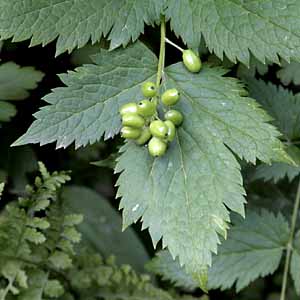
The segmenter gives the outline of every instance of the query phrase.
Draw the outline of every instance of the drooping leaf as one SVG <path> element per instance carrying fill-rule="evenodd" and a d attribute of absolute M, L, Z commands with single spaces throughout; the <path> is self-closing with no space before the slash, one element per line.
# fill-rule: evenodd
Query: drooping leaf
<path fill-rule="evenodd" d="M 251 282 L 261 276 L 265 276 L 273 272 L 278 268 L 283 251 L 287 244 L 289 236 L 289 231 L 288 224 L 280 214 L 276 216 L 269 212 L 263 211 L 259 214 L 251 211 L 247 215 L 246 220 L 236 218 L 233 226 L 229 233 L 228 238 L 219 248 L 219 253 L 213 257 L 213 262 L 212 267 L 209 271 L 209 277 L 208 284 L 209 288 L 217 288 L 226 289 L 232 287 L 236 282 L 236 287 L 237 291 L 241 290 Z M 155 273 L 163 276 L 164 279 L 169 280 L 181 287 L 196 289 L 198 283 L 180 267 L 178 260 L 174 261 L 168 251 L 163 251 L 149 264 L 148 268 Z"/>
<path fill-rule="evenodd" d="M 276 74 L 277 76 L 281 81 L 284 85 L 288 85 L 291 83 L 293 83 L 295 85 L 300 85 L 300 64 L 299 62 L 293 61 L 289 63 L 285 61 L 282 62 L 282 67 Z"/>
<path fill-rule="evenodd" d="M 226 71 L 221 68 L 214 68 L 204 65 L 200 74 L 190 74 L 181 63 L 168 67 L 165 71 L 163 88 L 175 87 L 181 92 L 181 101 L 177 106 L 184 114 L 184 123 L 178 130 L 177 138 L 170 146 L 165 157 L 158 159 L 151 158 L 146 148 L 129 143 L 122 148 L 122 155 L 116 168 L 116 172 L 122 172 L 118 182 L 120 186 L 118 194 L 123 197 L 121 204 L 125 227 L 142 217 L 144 228 L 149 228 L 154 244 L 163 237 L 164 246 L 168 247 L 173 256 L 179 256 L 181 263 L 204 284 L 206 276 L 205 272 L 211 261 L 211 252 L 216 252 L 219 241 L 218 234 L 226 235 L 229 219 L 228 208 L 243 215 L 245 203 L 239 164 L 229 148 L 240 157 L 253 163 L 258 158 L 266 163 L 272 160 L 289 161 L 278 138 L 279 134 L 275 128 L 267 123 L 270 118 L 257 104 L 253 99 L 240 96 L 244 91 L 240 83 L 236 80 L 224 77 Z M 104 50 L 94 57 L 95 65 L 86 65 L 67 75 L 60 76 L 68 87 L 58 88 L 45 98 L 50 105 L 44 107 L 35 115 L 37 119 L 25 135 L 18 140 L 15 145 L 30 143 L 46 144 L 57 140 L 57 146 L 66 147 L 75 140 L 75 145 L 79 146 L 99 140 L 104 133 L 106 138 L 118 133 L 121 124 L 118 109 L 121 104 L 141 99 L 140 84 L 144 81 L 154 77 L 157 69 L 157 60 L 151 51 L 139 43 L 128 48 L 109 53 Z"/>
<path fill-rule="evenodd" d="M 294 248 L 291 261 L 290 270 L 291 275 L 293 279 L 295 288 L 298 295 L 300 295 L 300 232 L 299 230 L 295 238 Z"/>
<path fill-rule="evenodd" d="M 180 1 L 174 0 L 169 0 L 166 14 L 171 20 L 171 26 L 177 35 L 180 35 L 187 44 L 191 47 L 196 47 L 200 44 L 201 33 L 202 33 L 209 49 L 214 51 L 218 57 L 222 58 L 224 52 L 230 60 L 235 61 L 237 59 L 245 64 L 249 64 L 250 52 L 259 60 L 263 62 L 267 59 L 272 62 L 278 62 L 278 55 L 288 60 L 292 58 L 300 60 L 300 38 L 299 34 L 300 26 L 300 22 L 298 17 L 300 12 L 300 2 L 296 0 L 289 1 L 289 2 L 277 0 L 259 1 L 249 1 L 235 0 L 237 1 L 221 0 L 193 1 L 185 0 Z"/>
<path fill-rule="evenodd" d="M 116 255 L 118 263 L 125 264 L 129 264 L 134 267 L 137 271 L 144 271 L 144 266 L 148 259 L 148 255 L 142 244 L 132 229 L 129 228 L 126 232 L 122 232 L 122 223 L 121 218 L 118 214 L 102 196 L 92 190 L 82 186 L 70 186 L 63 189 L 62 197 L 69 212 L 79 213 L 84 215 L 84 221 L 78 227 L 83 236 L 82 237 L 85 242 L 86 242 L 105 257 L 109 257 L 111 255 Z"/>
<path fill-rule="evenodd" d="M 96 65 L 86 65 L 66 74 L 60 75 L 60 78 L 67 87 L 59 88 L 54 89 L 52 93 L 43 98 L 51 105 L 42 108 L 39 112 L 35 114 L 36 120 L 29 129 L 27 133 L 18 140 L 14 145 L 20 145 L 30 143 L 40 143 L 41 145 L 57 141 L 57 148 L 62 147 L 67 147 L 74 141 L 77 148 L 98 141 L 104 133 L 106 139 L 112 137 L 119 131 L 121 124 L 118 111 L 120 106 L 129 101 L 138 101 L 142 96 L 140 89 L 141 83 L 153 77 L 156 72 L 157 61 L 153 53 L 148 50 L 144 45 L 138 43 L 124 50 L 118 50 L 111 52 L 104 50 L 92 58 Z"/>
<path fill-rule="evenodd" d="M 36 70 L 32 67 L 21 67 L 13 62 L 8 62 L 0 65 L 0 100 L 23 100 L 29 96 L 29 90 L 33 90 L 37 87 L 37 83 L 41 81 L 44 75 L 42 72 Z"/>
<path fill-rule="evenodd" d="M 13 37 L 13 42 L 22 41 L 31 38 L 31 46 L 39 44 L 46 45 L 58 37 L 57 44 L 57 55 L 67 50 L 70 52 L 77 47 L 82 47 L 91 39 L 93 44 L 101 40 L 101 36 L 108 36 L 111 41 L 111 46 L 114 48 L 120 45 L 127 45 L 131 40 L 135 41 L 144 30 L 144 23 L 153 24 L 159 20 L 165 1 L 134 0 L 73 0 L 69 1 L 61 0 L 3 0 L 0 4 L 0 35 L 1 39 L 7 39 Z"/>

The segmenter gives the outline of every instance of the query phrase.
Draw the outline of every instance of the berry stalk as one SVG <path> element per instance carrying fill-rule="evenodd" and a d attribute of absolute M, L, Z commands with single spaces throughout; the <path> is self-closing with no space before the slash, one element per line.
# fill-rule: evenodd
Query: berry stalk
<path fill-rule="evenodd" d="M 165 45 L 166 31 L 166 27 L 164 15 L 161 19 L 161 30 L 160 45 L 160 49 L 158 67 L 156 85 L 157 91 L 159 91 L 160 83 L 161 83 L 162 75 L 164 70 L 165 60 Z"/>
<path fill-rule="evenodd" d="M 287 249 L 286 259 L 285 261 L 283 279 L 281 293 L 280 300 L 285 300 L 286 291 L 287 285 L 288 273 L 290 265 L 291 256 L 293 247 L 293 243 L 296 226 L 297 218 L 300 205 L 300 180 L 299 182 L 297 192 L 294 205 L 292 218 L 291 221 L 291 225 L 289 241 L 288 240 Z"/>

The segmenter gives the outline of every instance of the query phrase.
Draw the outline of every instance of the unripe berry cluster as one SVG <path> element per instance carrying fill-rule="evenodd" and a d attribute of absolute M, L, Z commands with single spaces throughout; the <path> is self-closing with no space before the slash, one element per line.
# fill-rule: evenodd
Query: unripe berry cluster
<path fill-rule="evenodd" d="M 120 112 L 122 119 L 122 125 L 121 134 L 123 138 L 134 140 L 139 146 L 148 143 L 148 148 L 150 155 L 157 157 L 164 155 L 167 149 L 168 143 L 173 141 L 176 135 L 176 126 L 180 126 L 183 121 L 183 116 L 178 110 L 168 110 L 164 115 L 164 120 L 162 120 L 158 117 L 157 104 L 157 90 L 155 84 L 151 82 L 145 82 L 142 86 L 142 90 L 143 96 L 147 98 L 147 99 L 142 100 L 138 103 L 131 102 L 124 105 L 120 108 Z M 161 102 L 169 108 L 177 103 L 180 98 L 179 92 L 175 89 L 169 89 L 164 92 L 161 97 Z"/>

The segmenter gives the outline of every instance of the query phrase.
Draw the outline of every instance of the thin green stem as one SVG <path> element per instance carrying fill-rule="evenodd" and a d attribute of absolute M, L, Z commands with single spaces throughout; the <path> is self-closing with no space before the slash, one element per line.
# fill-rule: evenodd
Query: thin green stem
<path fill-rule="evenodd" d="M 160 49 L 158 67 L 156 85 L 158 91 L 160 86 L 165 63 L 165 46 L 166 28 L 165 19 L 163 16 L 161 19 L 161 30 L 160 45 Z"/>
<path fill-rule="evenodd" d="M 165 38 L 166 43 L 167 43 L 171 45 L 177 49 L 182 52 L 185 50 L 183 49 L 179 46 L 173 42 L 171 41 L 167 38 Z"/>
<path fill-rule="evenodd" d="M 283 278 L 282 285 L 280 300 L 285 300 L 286 290 L 287 286 L 288 274 L 293 246 L 293 243 L 296 226 L 297 218 L 300 205 L 300 180 L 299 180 L 296 197 L 295 200 L 292 217 L 291 222 L 291 227 L 290 234 L 287 246 L 287 252 L 285 261 Z"/>

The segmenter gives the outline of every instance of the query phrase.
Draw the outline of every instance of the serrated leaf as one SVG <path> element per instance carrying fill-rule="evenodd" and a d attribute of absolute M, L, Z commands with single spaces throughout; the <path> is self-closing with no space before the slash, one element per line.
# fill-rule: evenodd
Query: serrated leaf
<path fill-rule="evenodd" d="M 77 47 L 82 47 L 91 39 L 92 43 L 100 41 L 102 36 L 107 36 L 111 40 L 111 44 L 113 48 L 137 39 L 140 34 L 144 31 L 144 22 L 151 24 L 158 21 L 165 1 L 131 0 L 88 0 L 73 0 L 69 1 L 61 0 L 37 0 L 33 1 L 27 0 L 3 0 L 0 5 L 0 33 L 1 39 L 7 39 L 13 37 L 13 42 L 22 41 L 31 38 L 31 46 L 39 44 L 45 45 L 54 40 L 58 37 L 57 44 L 57 55 L 67 50 L 70 52 Z"/>
<path fill-rule="evenodd" d="M 42 108 L 39 112 L 35 114 L 36 120 L 29 129 L 26 134 L 16 141 L 13 145 L 20 145 L 30 143 L 40 143 L 41 145 L 57 141 L 57 148 L 62 147 L 66 147 L 74 141 L 77 148 L 98 141 L 104 133 L 106 139 L 114 136 L 119 130 L 121 125 L 118 111 L 120 106 L 129 100 L 132 101 L 138 101 L 142 96 L 140 89 L 141 83 L 155 75 L 156 71 L 157 61 L 155 55 L 140 43 L 136 43 L 125 50 L 118 50 L 111 52 L 104 50 L 92 58 L 96 65 L 86 65 L 66 74 L 59 76 L 67 87 L 59 88 L 54 89 L 52 93 L 43 98 L 45 101 L 51 104 Z"/>
<path fill-rule="evenodd" d="M 286 148 L 286 151 L 293 160 L 297 166 L 293 166 L 285 163 L 277 163 L 275 162 L 270 165 L 262 164 L 257 167 L 254 174 L 253 179 L 263 179 L 266 181 L 272 180 L 275 183 L 284 178 L 287 177 L 289 181 L 292 181 L 295 177 L 299 175 L 300 171 L 300 149 L 293 145 L 291 145 Z"/>
<path fill-rule="evenodd" d="M 289 237 L 289 226 L 281 214 L 276 215 L 264 210 L 259 214 L 252 212 L 248 213 L 245 220 L 238 219 L 235 224 L 229 232 L 228 240 L 224 241 L 217 256 L 214 257 L 213 265 L 209 272 L 209 287 L 225 289 L 232 287 L 236 282 L 236 289 L 238 292 L 251 282 L 261 276 L 265 276 L 274 272 L 279 266 L 283 251 L 287 245 Z"/>
<path fill-rule="evenodd" d="M 69 227 L 65 228 L 62 234 L 63 237 L 67 239 L 73 243 L 79 243 L 81 240 L 81 234 L 73 227 Z"/>
<path fill-rule="evenodd" d="M 130 228 L 125 232 L 121 232 L 122 222 L 118 213 L 110 206 L 109 202 L 96 192 L 83 186 L 70 186 L 64 188 L 62 194 L 62 198 L 69 212 L 80 213 L 84 215 L 84 221 L 77 227 L 82 234 L 83 242 L 88 244 L 95 249 L 105 257 L 112 255 L 115 255 L 119 264 L 129 264 L 142 273 L 144 270 L 144 265 L 149 259 L 147 252 L 133 230 Z M 86 199 L 83 203 L 82 199 Z"/>
<path fill-rule="evenodd" d="M 213 257 L 213 262 L 212 267 L 209 271 L 209 276 L 208 287 L 226 289 L 232 287 L 236 282 L 236 289 L 239 291 L 260 276 L 265 276 L 273 272 L 278 268 L 283 251 L 287 244 L 289 236 L 289 231 L 288 224 L 281 215 L 276 216 L 269 212 L 263 211 L 259 214 L 251 211 L 247 215 L 246 221 L 239 218 L 235 218 L 235 224 L 229 232 L 228 238 L 219 248 L 219 253 Z M 178 260 L 174 261 L 168 251 L 161 251 L 148 265 L 149 270 L 161 276 L 165 279 L 175 283 L 176 286 L 192 289 L 198 288 L 197 282 L 180 267 Z"/>
<path fill-rule="evenodd" d="M 34 217 L 28 220 L 28 224 L 27 225 L 35 228 L 42 229 L 42 230 L 45 229 L 49 228 L 50 225 L 48 221 L 47 221 L 42 218 L 36 217 Z"/>
<path fill-rule="evenodd" d="M 32 228 L 26 228 L 26 230 L 24 236 L 25 239 L 35 244 L 41 244 L 45 242 L 46 241 L 46 237 L 42 233 L 37 231 L 36 229 Z"/>
<path fill-rule="evenodd" d="M 291 263 L 290 268 L 290 272 L 292 279 L 293 279 L 295 288 L 298 295 L 300 295 L 300 232 L 299 230 L 296 236 L 295 235 L 294 249 L 292 255 Z"/>
<path fill-rule="evenodd" d="M 163 88 L 175 87 L 181 92 L 181 101 L 177 106 L 183 113 L 185 118 L 183 126 L 179 128 L 176 140 L 170 145 L 167 155 L 161 159 L 154 159 L 149 156 L 147 149 L 130 143 L 122 148 L 122 156 L 115 171 L 122 172 L 118 182 L 120 186 L 118 194 L 122 196 L 121 207 L 123 208 L 124 226 L 129 225 L 142 217 L 144 228 L 149 228 L 154 244 L 163 236 L 163 244 L 167 246 L 174 257 L 179 255 L 180 262 L 186 266 L 189 272 L 202 281 L 205 281 L 205 272 L 211 261 L 211 252 L 216 252 L 219 241 L 218 234 L 226 235 L 227 224 L 230 220 L 228 208 L 244 215 L 244 192 L 239 164 L 229 148 L 241 158 L 253 162 L 258 158 L 263 161 L 280 160 L 289 161 L 278 138 L 279 134 L 275 128 L 267 123 L 270 118 L 257 104 L 253 99 L 239 96 L 245 91 L 237 80 L 224 77 L 225 70 L 204 65 L 200 74 L 191 74 L 180 63 L 166 68 L 164 75 L 165 80 Z M 65 147 L 75 140 L 76 146 L 94 142 L 104 133 L 106 138 L 118 133 L 120 126 L 119 105 L 129 101 L 135 101 L 141 97 L 140 83 L 153 77 L 156 72 L 157 60 L 152 52 L 138 42 L 129 48 L 110 53 L 103 51 L 93 59 L 99 65 L 88 65 L 62 76 L 63 80 L 67 87 L 57 89 L 45 99 L 53 105 L 44 107 L 36 115 L 37 119 L 26 134 L 17 141 L 15 145 L 25 143 L 47 143 L 57 140 L 57 145 Z"/>
<path fill-rule="evenodd" d="M 60 251 L 56 251 L 49 257 L 49 261 L 53 264 L 55 268 L 60 269 L 67 269 L 71 267 L 72 265 L 72 261 L 70 257 L 65 253 Z"/>
<path fill-rule="evenodd" d="M 284 85 L 288 85 L 292 83 L 295 85 L 300 85 L 300 63 L 295 61 L 293 61 L 289 63 L 285 61 L 282 62 L 282 67 L 276 74 L 277 76 Z"/>
<path fill-rule="evenodd" d="M 249 88 L 250 96 L 257 100 L 267 111 L 273 118 L 273 122 L 279 129 L 287 140 L 291 141 L 296 140 L 300 137 L 300 94 L 295 95 L 288 90 L 280 86 L 277 86 L 271 83 L 265 83 L 265 81 L 253 79 L 255 78 L 246 77 L 245 80 Z"/>
<path fill-rule="evenodd" d="M 64 289 L 61 283 L 57 280 L 48 280 L 44 291 L 45 295 L 49 296 L 51 298 L 57 298 L 63 295 L 64 293 Z"/>
<path fill-rule="evenodd" d="M 230 60 L 235 61 L 237 59 L 245 64 L 249 64 L 250 52 L 259 60 L 263 62 L 267 59 L 273 62 L 278 62 L 278 55 L 288 60 L 292 58 L 300 60 L 300 37 L 298 33 L 300 29 L 300 22 L 298 17 L 300 13 L 300 2 L 296 0 L 287 2 L 279 0 L 257 1 L 245 1 L 239 0 L 235 1 L 223 0 L 194 1 L 184 0 L 180 1 L 174 0 L 169 0 L 166 14 L 171 20 L 171 26 L 177 35 L 180 35 L 187 44 L 191 47 L 196 47 L 200 44 L 201 33 L 202 33 L 209 49 L 215 52 L 218 57 L 222 58 L 224 52 Z"/>
<path fill-rule="evenodd" d="M 173 260 L 168 250 L 164 250 L 157 253 L 155 258 L 150 261 L 146 266 L 147 270 L 157 275 L 162 276 L 162 279 L 169 281 L 177 287 L 182 288 L 186 290 L 193 290 L 199 287 L 198 283 L 188 274 L 185 271 L 179 264 L 178 260 Z"/>
<path fill-rule="evenodd" d="M 37 83 L 41 81 L 44 75 L 42 72 L 36 70 L 32 67 L 21 67 L 13 62 L 8 62 L 0 65 L 0 100 L 23 100 L 29 96 L 28 90 L 36 89 Z"/>
<path fill-rule="evenodd" d="M 66 226 L 73 226 L 81 224 L 83 221 L 83 215 L 81 214 L 70 214 L 65 216 L 63 225 Z"/>

